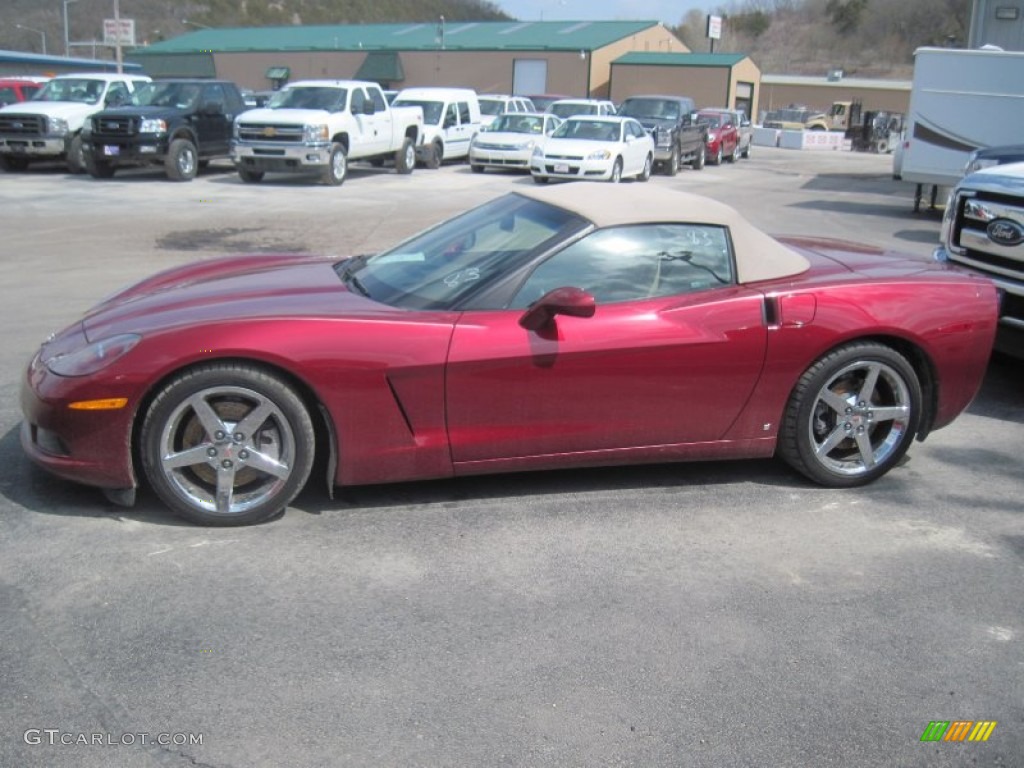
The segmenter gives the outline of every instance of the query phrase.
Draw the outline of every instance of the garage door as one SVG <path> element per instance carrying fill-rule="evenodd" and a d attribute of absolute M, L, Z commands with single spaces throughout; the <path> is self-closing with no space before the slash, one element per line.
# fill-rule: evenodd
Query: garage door
<path fill-rule="evenodd" d="M 540 59 L 516 59 L 514 63 L 513 94 L 542 94 L 547 92 L 546 78 L 548 60 Z"/>

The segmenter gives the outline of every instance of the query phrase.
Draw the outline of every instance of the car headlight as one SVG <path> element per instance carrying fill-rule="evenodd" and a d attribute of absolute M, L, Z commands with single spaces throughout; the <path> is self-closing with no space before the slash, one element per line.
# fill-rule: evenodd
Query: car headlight
<path fill-rule="evenodd" d="M 66 135 L 68 132 L 68 124 L 65 119 L 54 117 L 48 117 L 48 133 L 52 135 Z"/>
<path fill-rule="evenodd" d="M 589 154 L 587 157 L 588 160 L 606 160 L 611 158 L 612 154 L 609 150 L 605 149 L 600 149 Z"/>
<path fill-rule="evenodd" d="M 78 350 L 53 357 L 43 361 L 48 370 L 57 375 L 66 377 L 87 376 L 105 368 L 127 353 L 137 344 L 142 337 L 136 334 L 122 334 L 92 343 Z"/>
<path fill-rule="evenodd" d="M 542 147 L 538 146 L 533 149 L 532 158 L 542 160 L 544 157 L 544 152 Z"/>
<path fill-rule="evenodd" d="M 139 129 L 140 133 L 148 133 L 157 134 L 166 133 L 167 129 L 167 124 L 165 120 L 161 119 L 146 118 L 142 120 Z"/>
<path fill-rule="evenodd" d="M 515 145 L 513 149 L 520 150 L 530 150 L 535 148 L 536 144 L 535 140 L 530 140 Z"/>
<path fill-rule="evenodd" d="M 964 170 L 964 176 L 974 172 L 999 165 L 997 159 L 987 158 L 981 158 L 974 157 L 970 158 Z"/>
<path fill-rule="evenodd" d="M 304 142 L 308 143 L 327 142 L 330 136 L 328 126 L 325 124 L 306 124 L 304 127 Z"/>

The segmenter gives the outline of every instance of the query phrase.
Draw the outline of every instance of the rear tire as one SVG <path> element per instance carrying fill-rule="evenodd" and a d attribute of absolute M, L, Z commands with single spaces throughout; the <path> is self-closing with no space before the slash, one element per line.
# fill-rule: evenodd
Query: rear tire
<path fill-rule="evenodd" d="M 197 151 L 193 143 L 186 139 L 179 138 L 173 140 L 169 146 L 167 155 L 165 159 L 165 169 L 167 177 L 174 181 L 190 181 L 195 178 L 198 168 L 198 156 Z"/>
<path fill-rule="evenodd" d="M 888 346 L 871 342 L 854 342 L 838 348 L 819 359 L 801 377 L 791 395 L 785 411 L 777 450 L 781 458 L 808 478 L 828 487 L 842 488 L 863 485 L 879 478 L 899 463 L 916 435 L 920 424 L 923 399 L 919 380 L 913 368 L 903 356 Z"/>

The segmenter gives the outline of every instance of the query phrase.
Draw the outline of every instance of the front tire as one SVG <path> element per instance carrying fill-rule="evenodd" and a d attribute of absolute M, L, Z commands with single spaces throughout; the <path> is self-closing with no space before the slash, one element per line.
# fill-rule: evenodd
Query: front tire
<path fill-rule="evenodd" d="M 693 170 L 701 170 L 705 167 L 706 153 L 705 146 L 702 142 L 690 164 Z"/>
<path fill-rule="evenodd" d="M 97 179 L 111 179 L 115 174 L 116 168 L 110 161 L 99 160 L 86 155 L 85 162 L 85 166 L 86 170 L 91 177 Z"/>
<path fill-rule="evenodd" d="M 403 142 L 402 145 L 395 155 L 395 164 L 397 173 L 401 175 L 411 174 L 415 167 L 416 157 L 414 144 L 411 138 L 406 137 Z"/>
<path fill-rule="evenodd" d="M 714 156 L 710 159 L 710 163 L 717 166 L 721 166 L 723 159 L 723 151 L 722 146 L 720 143 Z"/>
<path fill-rule="evenodd" d="M 670 157 L 665 166 L 665 174 L 670 177 L 676 176 L 680 168 L 680 154 L 678 146 L 674 146 Z"/>
<path fill-rule="evenodd" d="M 426 164 L 427 168 L 436 170 L 440 168 L 442 163 L 444 153 L 443 146 L 440 142 L 436 141 L 432 143 L 430 151 L 426 160 Z"/>
<path fill-rule="evenodd" d="M 278 513 L 299 493 L 309 476 L 314 454 L 314 431 L 309 412 L 293 389 L 278 376 L 257 368 L 236 364 L 213 364 L 177 375 L 156 395 L 145 416 L 140 438 L 140 451 L 145 474 L 156 494 L 175 514 L 202 525 L 229 526 L 257 523 Z"/>
<path fill-rule="evenodd" d="M 179 138 L 173 140 L 169 146 L 165 162 L 165 169 L 167 177 L 173 181 L 190 181 L 195 178 L 198 168 L 198 155 L 195 145 L 187 139 Z"/>
<path fill-rule="evenodd" d="M 623 166 L 623 161 L 621 157 L 617 157 L 614 163 L 609 181 L 614 184 L 620 183 L 622 178 Z"/>
<path fill-rule="evenodd" d="M 85 160 L 83 144 L 80 134 L 75 134 L 68 143 L 66 157 L 67 168 L 70 174 L 80 174 L 85 172 Z"/>
<path fill-rule="evenodd" d="M 26 158 L 22 158 L 5 155 L 0 155 L 0 168 L 6 172 L 19 172 L 28 169 L 29 162 Z"/>
<path fill-rule="evenodd" d="M 790 397 L 779 436 L 778 453 L 787 463 L 812 480 L 825 486 L 841 488 L 864 485 L 882 476 L 895 466 L 907 451 L 919 428 L 923 400 L 919 379 L 910 363 L 894 349 L 878 343 L 858 342 L 840 347 L 819 359 L 803 374 Z"/>
<path fill-rule="evenodd" d="M 646 158 L 643 169 L 636 179 L 641 182 L 646 182 L 650 179 L 653 165 L 653 156 L 649 154 Z"/>
<path fill-rule="evenodd" d="M 239 168 L 238 171 L 239 175 L 243 182 L 248 183 L 259 183 L 264 177 L 264 171 L 252 170 L 244 168 Z"/>
<path fill-rule="evenodd" d="M 343 145 L 336 143 L 332 145 L 327 165 L 323 170 L 322 179 L 325 184 L 332 186 L 338 186 L 342 185 L 347 177 L 348 164 L 346 148 Z"/>

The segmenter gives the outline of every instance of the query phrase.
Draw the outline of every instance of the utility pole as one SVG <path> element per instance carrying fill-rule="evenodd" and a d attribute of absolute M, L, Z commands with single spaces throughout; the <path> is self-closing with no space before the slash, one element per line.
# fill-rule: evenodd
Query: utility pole
<path fill-rule="evenodd" d="M 123 73 L 122 53 L 121 44 L 121 32 L 119 10 L 119 0 L 114 0 L 114 13 L 116 33 L 115 42 L 116 72 L 119 74 Z"/>

